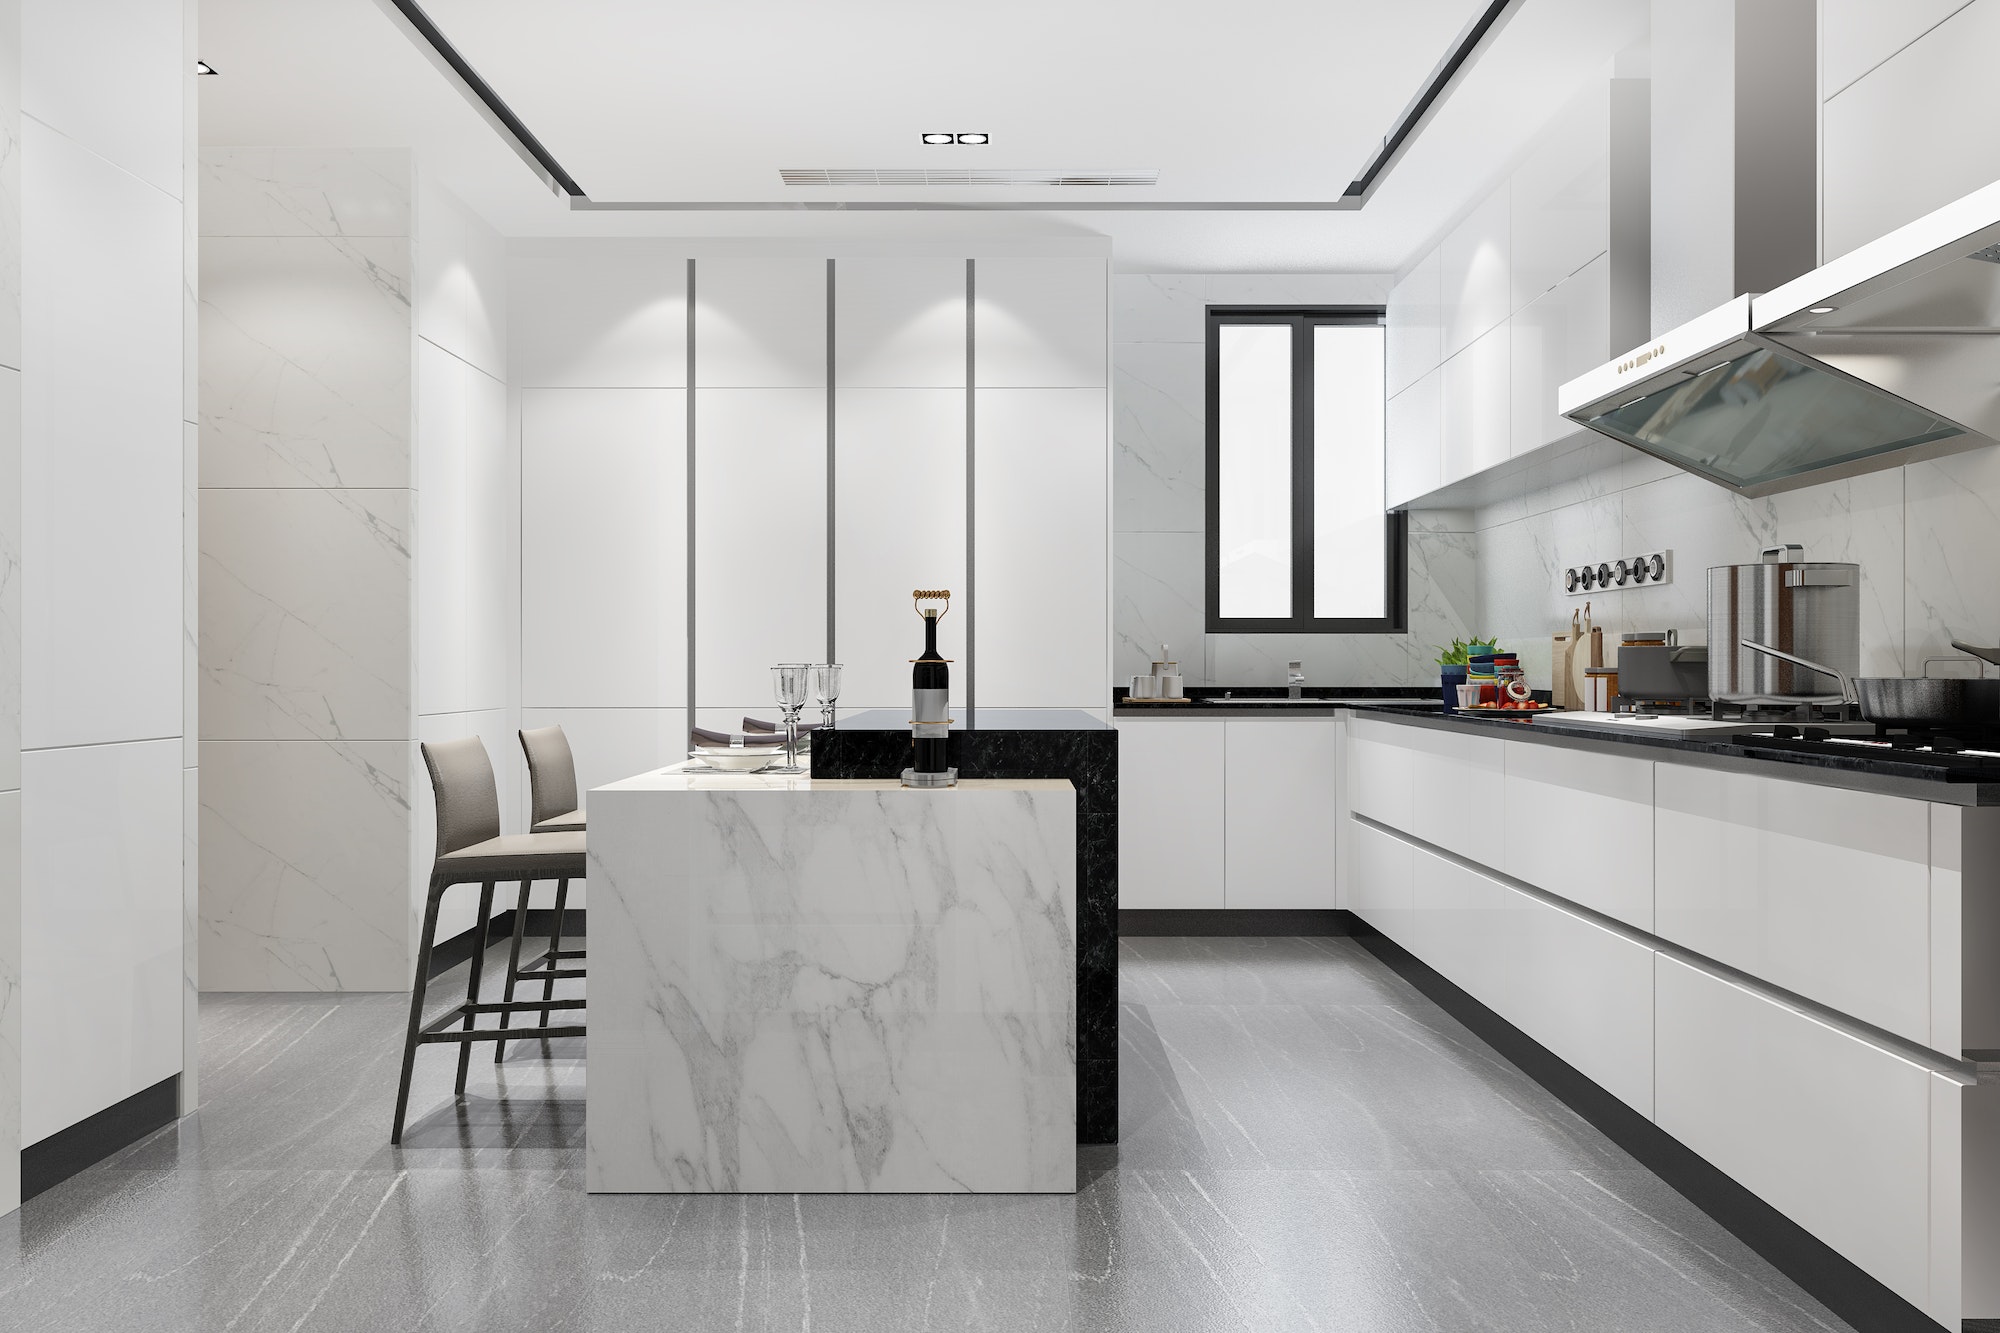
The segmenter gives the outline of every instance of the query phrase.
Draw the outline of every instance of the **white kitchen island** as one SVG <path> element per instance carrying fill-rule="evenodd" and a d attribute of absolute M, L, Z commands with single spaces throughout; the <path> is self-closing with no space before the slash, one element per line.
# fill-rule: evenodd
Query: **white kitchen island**
<path fill-rule="evenodd" d="M 674 766 L 589 792 L 590 995 L 586 1175 L 591 1192 L 1074 1192 L 1076 928 L 1074 791 L 1067 780 L 969 780 L 950 790 L 912 791 L 890 781 L 707 773 Z"/>

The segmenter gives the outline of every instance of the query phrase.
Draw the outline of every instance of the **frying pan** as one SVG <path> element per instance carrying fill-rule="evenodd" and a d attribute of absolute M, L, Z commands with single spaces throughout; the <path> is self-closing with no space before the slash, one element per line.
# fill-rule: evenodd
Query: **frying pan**
<path fill-rule="evenodd" d="M 1891 726 L 1934 728 L 1953 725 L 2000 726 L 2000 680 L 1976 680 L 1960 678 L 1850 677 L 1830 667 L 1763 644 L 1744 640 L 1743 646 L 1837 679 L 1844 701 L 1857 704 L 1864 720 Z"/>

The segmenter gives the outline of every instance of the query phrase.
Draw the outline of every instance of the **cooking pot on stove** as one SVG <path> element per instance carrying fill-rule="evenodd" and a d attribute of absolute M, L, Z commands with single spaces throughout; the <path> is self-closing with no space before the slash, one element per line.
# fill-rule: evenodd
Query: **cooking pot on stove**
<path fill-rule="evenodd" d="M 2000 726 L 2000 680 L 1918 677 L 1854 677 L 1833 668 L 1761 643 L 1745 641 L 1744 648 L 1839 682 L 1841 700 L 1858 705 L 1862 719 L 1889 727 L 1928 729 L 1954 727 L 1984 730 Z"/>
<path fill-rule="evenodd" d="M 1834 678 L 1859 675 L 1859 564 L 1806 561 L 1804 547 L 1788 544 L 1764 549 L 1758 563 L 1714 567 L 1708 570 L 1708 685 L 1711 698 L 1734 703 L 1794 705 L 1803 702 L 1836 703 L 1842 696 L 1830 688 Z M 1775 654 L 1752 651 L 1751 643 L 1779 650 Z M 1835 675 L 1821 674 L 1820 663 Z"/>

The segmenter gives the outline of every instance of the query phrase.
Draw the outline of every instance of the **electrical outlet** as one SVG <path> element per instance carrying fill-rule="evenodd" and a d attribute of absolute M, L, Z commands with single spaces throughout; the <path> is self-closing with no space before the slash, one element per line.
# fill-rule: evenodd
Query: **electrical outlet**
<path fill-rule="evenodd" d="M 1660 551 L 1620 557 L 1592 564 L 1584 564 L 1565 569 L 1561 576 L 1563 591 L 1572 597 L 1670 583 L 1672 575 L 1672 551 Z"/>

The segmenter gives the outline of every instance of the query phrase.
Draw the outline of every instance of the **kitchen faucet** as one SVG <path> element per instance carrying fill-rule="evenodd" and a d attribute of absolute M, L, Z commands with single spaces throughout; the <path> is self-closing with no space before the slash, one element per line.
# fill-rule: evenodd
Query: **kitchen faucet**
<path fill-rule="evenodd" d="M 1301 698 L 1306 679 L 1303 669 L 1302 661 L 1294 660 L 1288 662 L 1287 674 L 1288 692 L 1288 697 L 1294 699 Z"/>

